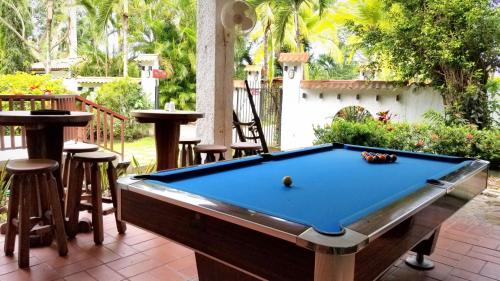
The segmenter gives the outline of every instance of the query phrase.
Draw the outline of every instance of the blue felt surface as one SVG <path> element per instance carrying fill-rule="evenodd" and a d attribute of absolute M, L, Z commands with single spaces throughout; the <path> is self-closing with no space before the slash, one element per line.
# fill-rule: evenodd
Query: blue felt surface
<path fill-rule="evenodd" d="M 442 161 L 403 156 L 399 156 L 397 163 L 385 164 L 369 164 L 361 158 L 360 151 L 345 149 L 333 149 L 299 156 L 287 157 L 278 160 L 256 161 L 251 165 L 209 173 L 198 173 L 186 178 L 164 176 L 160 173 L 155 177 L 159 180 L 146 180 L 152 183 L 158 184 L 210 198 L 313 227 L 322 233 L 333 234 L 341 232 L 343 227 L 392 202 L 425 186 L 428 179 L 437 179 L 464 165 L 467 161 Z M 283 176 L 291 176 L 293 180 L 292 188 L 285 187 L 282 182 Z"/>

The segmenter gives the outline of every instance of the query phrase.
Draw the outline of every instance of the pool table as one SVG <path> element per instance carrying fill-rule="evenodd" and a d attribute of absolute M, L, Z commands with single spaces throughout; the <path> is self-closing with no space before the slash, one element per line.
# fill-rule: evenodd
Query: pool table
<path fill-rule="evenodd" d="M 375 280 L 396 261 L 410 249 L 418 253 L 407 262 L 416 267 L 431 268 L 432 264 L 423 257 L 432 253 L 442 223 L 486 187 L 489 162 L 480 160 L 398 151 L 334 143 L 292 151 L 273 153 L 119 179 L 118 213 L 120 219 L 178 242 L 194 250 L 200 280 Z M 362 151 L 396 154 L 398 158 L 395 163 L 369 163 L 360 156 Z M 292 177 L 292 186 L 286 187 L 282 179 L 286 176 Z"/>

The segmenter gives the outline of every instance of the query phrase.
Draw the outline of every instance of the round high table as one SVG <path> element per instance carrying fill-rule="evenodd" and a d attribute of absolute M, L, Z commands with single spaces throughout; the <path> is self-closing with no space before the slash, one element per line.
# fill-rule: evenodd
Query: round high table
<path fill-rule="evenodd" d="M 64 127 L 85 127 L 93 117 L 93 113 L 81 112 L 71 112 L 70 115 L 31 115 L 29 111 L 4 111 L 0 113 L 0 125 L 5 126 L 24 126 L 26 130 L 26 137 L 28 156 L 31 159 L 43 158 L 55 160 L 59 163 L 59 167 L 54 173 L 57 183 L 57 187 L 61 202 L 61 206 L 64 206 L 63 198 L 64 192 L 61 177 L 61 165 L 64 137 Z M 40 244 L 45 244 L 52 241 L 51 237 L 47 238 L 41 238 Z"/>
<path fill-rule="evenodd" d="M 130 113 L 139 123 L 154 123 L 157 159 L 157 171 L 175 168 L 177 167 L 179 148 L 178 146 L 180 134 L 180 125 L 195 121 L 200 118 L 204 117 L 203 113 L 192 112 L 188 111 L 173 111 L 173 112 L 162 110 L 137 110 Z"/>

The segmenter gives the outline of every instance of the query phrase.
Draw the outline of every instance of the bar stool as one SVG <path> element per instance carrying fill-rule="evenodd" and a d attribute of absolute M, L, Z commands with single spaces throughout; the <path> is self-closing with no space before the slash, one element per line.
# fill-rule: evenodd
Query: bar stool
<path fill-rule="evenodd" d="M 197 146 L 201 141 L 201 139 L 194 138 L 194 139 L 189 138 L 185 138 L 180 140 L 179 143 L 181 145 L 180 158 L 180 167 L 183 167 L 190 166 L 194 165 L 194 155 L 193 148 Z"/>
<path fill-rule="evenodd" d="M 73 239 L 78 231 L 78 218 L 80 210 L 89 210 L 92 214 L 92 221 L 94 237 L 94 242 L 98 245 L 102 244 L 104 238 L 103 231 L 103 216 L 111 213 L 115 213 L 115 217 L 117 229 L 120 234 L 126 233 L 126 225 L 118 219 L 116 210 L 117 206 L 116 183 L 116 170 L 112 162 L 116 159 L 116 155 L 111 153 L 103 152 L 86 152 L 73 155 L 73 161 L 74 165 L 71 166 L 72 172 L 72 180 L 69 186 L 68 193 L 67 215 L 69 219 L 68 224 L 68 236 Z M 81 202 L 84 167 L 85 163 L 90 165 L 91 195 L 91 203 Z M 100 169 L 99 163 L 107 163 L 107 174 L 111 198 L 103 198 L 102 193 Z M 112 203 L 113 207 L 109 209 L 103 210 L 102 205 L 103 201 L 105 203 Z"/>
<path fill-rule="evenodd" d="M 30 159 L 28 160 L 13 160 L 8 162 L 6 168 L 8 172 L 12 177 L 12 184 L 10 188 L 10 194 L 8 206 L 7 225 L 7 231 L 5 239 L 4 251 L 7 256 L 12 256 L 15 245 L 15 237 L 17 232 L 19 236 L 18 247 L 18 261 L 19 267 L 24 268 L 29 266 L 30 231 L 34 231 L 40 233 L 50 232 L 55 229 L 59 255 L 64 257 L 68 251 L 63 217 L 55 178 L 52 173 L 60 166 L 57 161 L 45 159 Z M 42 210 L 42 205 L 49 204 L 52 217 L 50 223 L 46 225 L 39 225 L 46 217 Z M 33 205 L 38 205 L 38 217 L 32 217 L 32 211 Z"/>
<path fill-rule="evenodd" d="M 69 184 L 69 173 L 72 159 L 74 154 L 79 153 L 89 152 L 93 152 L 98 151 L 99 147 L 97 145 L 79 142 L 74 143 L 65 143 L 63 149 L 66 154 L 65 163 L 63 169 L 63 184 L 66 188 Z M 87 165 L 85 172 L 86 185 L 90 185 L 90 179 L 89 168 Z"/>
<path fill-rule="evenodd" d="M 227 150 L 226 146 L 220 145 L 209 145 L 206 144 L 202 145 L 198 145 L 194 147 L 195 157 L 195 164 L 202 164 L 202 158 L 201 154 L 205 152 L 206 156 L 204 163 L 208 163 L 225 160 L 224 155 L 224 154 Z M 219 159 L 217 160 L 215 155 L 219 153 Z"/>
<path fill-rule="evenodd" d="M 235 143 L 232 143 L 231 148 L 235 150 L 233 158 L 239 158 L 244 156 L 248 156 L 255 155 L 263 148 L 260 144 L 252 142 L 239 142 Z"/>

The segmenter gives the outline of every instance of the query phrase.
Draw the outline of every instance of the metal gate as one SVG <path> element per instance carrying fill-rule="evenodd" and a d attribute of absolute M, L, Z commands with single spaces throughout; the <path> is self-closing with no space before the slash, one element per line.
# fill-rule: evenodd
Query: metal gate
<path fill-rule="evenodd" d="M 261 120 L 264 135 L 268 145 L 271 150 L 275 150 L 279 149 L 280 143 L 281 121 L 282 93 L 281 81 L 276 81 L 272 84 L 267 82 L 249 81 L 250 90 L 258 113 Z M 233 100 L 233 107 L 240 121 L 245 122 L 250 122 L 253 118 L 252 112 L 244 84 L 237 81 L 235 85 Z M 238 142 L 238 137 L 236 131 L 233 129 L 233 142 Z"/>

